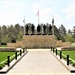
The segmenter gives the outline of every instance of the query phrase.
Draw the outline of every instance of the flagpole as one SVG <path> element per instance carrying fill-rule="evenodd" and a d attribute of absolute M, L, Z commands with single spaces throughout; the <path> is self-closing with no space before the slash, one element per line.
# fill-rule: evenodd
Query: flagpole
<path fill-rule="evenodd" d="M 52 33 L 54 36 L 54 16 L 52 19 Z"/>
<path fill-rule="evenodd" d="M 52 17 L 52 34 L 54 37 L 53 43 L 52 46 L 55 47 L 55 41 L 54 30 L 54 17 Z"/>
<path fill-rule="evenodd" d="M 24 36 L 25 34 L 25 15 L 24 17 L 24 21 L 23 19 L 24 25 Z"/>
<path fill-rule="evenodd" d="M 38 26 L 39 24 L 39 8 L 38 11 L 36 15 L 37 17 L 38 15 Z"/>
<path fill-rule="evenodd" d="M 39 8 L 38 10 L 38 26 L 39 24 Z"/>

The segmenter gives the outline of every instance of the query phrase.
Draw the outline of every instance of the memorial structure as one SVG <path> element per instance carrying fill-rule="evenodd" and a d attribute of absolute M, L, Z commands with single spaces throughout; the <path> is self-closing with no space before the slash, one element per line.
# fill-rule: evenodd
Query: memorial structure
<path fill-rule="evenodd" d="M 31 28 L 32 34 L 33 36 L 35 31 L 35 26 L 32 24 Z"/>
<path fill-rule="evenodd" d="M 51 25 L 47 28 L 49 28 L 49 35 L 53 34 L 52 33 L 52 26 Z"/>
<path fill-rule="evenodd" d="M 62 40 L 58 40 L 58 42 L 55 38 L 54 31 L 54 18 L 52 21 L 52 26 L 51 24 L 47 26 L 45 24 L 41 26 L 41 25 L 38 24 L 38 25 L 35 30 L 35 26 L 33 24 L 29 26 L 26 24 L 25 27 L 25 35 L 24 33 L 23 37 L 21 41 L 17 41 L 16 43 L 7 43 L 7 46 L 10 47 L 22 47 L 26 48 L 24 47 L 31 48 L 45 48 L 58 47 L 69 46 L 72 44 L 69 42 L 62 42 Z"/>
<path fill-rule="evenodd" d="M 29 28 L 29 26 L 27 25 L 25 26 L 25 35 L 52 35 L 52 27 L 51 24 L 48 27 L 45 24 L 43 26 L 39 25 L 37 26 L 37 28 L 36 28 L 36 32 L 35 32 L 35 26 L 32 24 L 32 26 Z M 31 32 L 29 33 L 29 29 Z M 35 34 L 36 33 L 36 34 Z"/>
<path fill-rule="evenodd" d="M 42 27 L 39 23 L 38 25 L 35 30 L 35 27 L 32 23 L 29 27 L 27 23 L 24 28 L 25 28 L 24 31 L 25 29 L 25 34 L 23 36 L 22 40 L 17 42 L 17 44 L 15 44 L 15 46 L 20 47 L 34 48 L 46 48 L 55 47 L 55 37 L 53 33 L 53 28 L 52 30 L 53 26 L 50 25 L 48 26 L 45 25 L 45 23 Z M 55 24 L 53 23 L 54 21 L 52 23 L 52 25 Z M 8 45 L 10 45 L 9 43 Z M 12 45 L 13 45 L 13 44 L 12 43 Z"/>
<path fill-rule="evenodd" d="M 46 32 L 46 30 L 47 32 L 46 27 L 44 23 L 43 30 L 43 35 L 44 35 L 48 34 Z"/>
<path fill-rule="evenodd" d="M 32 48 L 46 48 L 55 47 L 55 37 L 52 33 L 52 26 L 50 25 L 47 27 L 45 24 L 42 26 L 38 24 L 37 28 L 36 26 L 36 30 L 35 32 L 35 27 L 32 23 L 31 29 L 30 27 L 31 30 L 31 34 L 28 33 L 29 29 L 29 27 L 27 26 L 25 26 L 26 34 L 27 35 L 23 35 L 22 41 L 23 45 L 22 44 L 23 47 Z M 48 30 L 47 31 L 47 29 L 48 29 Z M 43 31 L 43 32 L 42 33 L 42 31 Z"/>
<path fill-rule="evenodd" d="M 24 35 L 28 35 L 29 26 L 27 24 L 25 27 L 26 32 L 25 30 L 26 34 Z"/>

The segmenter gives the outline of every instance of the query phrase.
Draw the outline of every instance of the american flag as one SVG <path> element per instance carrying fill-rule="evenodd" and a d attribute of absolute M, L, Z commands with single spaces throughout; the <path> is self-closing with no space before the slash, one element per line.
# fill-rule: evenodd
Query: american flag
<path fill-rule="evenodd" d="M 37 16 L 39 16 L 39 8 L 38 11 L 36 15 Z"/>

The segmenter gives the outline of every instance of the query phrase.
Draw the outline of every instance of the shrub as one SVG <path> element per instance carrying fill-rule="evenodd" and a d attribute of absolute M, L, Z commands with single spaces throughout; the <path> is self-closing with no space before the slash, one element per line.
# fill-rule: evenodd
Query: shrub
<path fill-rule="evenodd" d="M 69 60 L 70 64 L 73 64 L 73 61 L 71 60 Z"/>
<path fill-rule="evenodd" d="M 0 71 L 5 65 L 4 64 L 0 64 Z"/>
<path fill-rule="evenodd" d="M 15 56 L 11 58 L 10 59 L 10 63 L 13 59 L 14 61 Z"/>
<path fill-rule="evenodd" d="M 75 62 L 73 62 L 72 65 L 73 66 L 75 67 Z"/>
<path fill-rule="evenodd" d="M 63 58 L 64 59 L 66 60 L 66 57 L 64 55 Z"/>

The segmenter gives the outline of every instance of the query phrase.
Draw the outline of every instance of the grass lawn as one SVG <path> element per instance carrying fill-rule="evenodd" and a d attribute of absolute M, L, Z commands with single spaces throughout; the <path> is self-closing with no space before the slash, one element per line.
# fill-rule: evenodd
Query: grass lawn
<path fill-rule="evenodd" d="M 5 61 L 3 60 L 7 59 L 7 56 L 10 55 L 10 56 L 14 55 L 14 52 L 0 52 L 0 62 Z"/>
<path fill-rule="evenodd" d="M 75 66 L 75 51 L 73 50 L 69 50 L 71 51 L 67 50 L 67 51 L 63 50 L 62 53 L 62 58 L 65 60 L 67 60 L 67 55 L 69 55 L 70 59 L 69 58 L 69 62 L 74 68 Z M 60 51 L 59 50 L 57 51 L 58 55 L 60 55 Z M 56 53 L 56 50 L 55 51 Z"/>
<path fill-rule="evenodd" d="M 65 55 L 69 55 L 71 59 L 75 60 L 75 51 L 63 51 L 61 52 Z"/>
<path fill-rule="evenodd" d="M 0 47 L 7 47 L 7 45 L 0 45 Z"/>
<path fill-rule="evenodd" d="M 14 61 L 15 56 L 15 52 L 0 52 L 0 71 L 7 63 L 7 59 L 6 61 L 8 55 L 9 57 L 10 55 L 10 63 L 13 59 Z M 21 53 L 19 52 L 16 54 L 19 55 Z"/>

